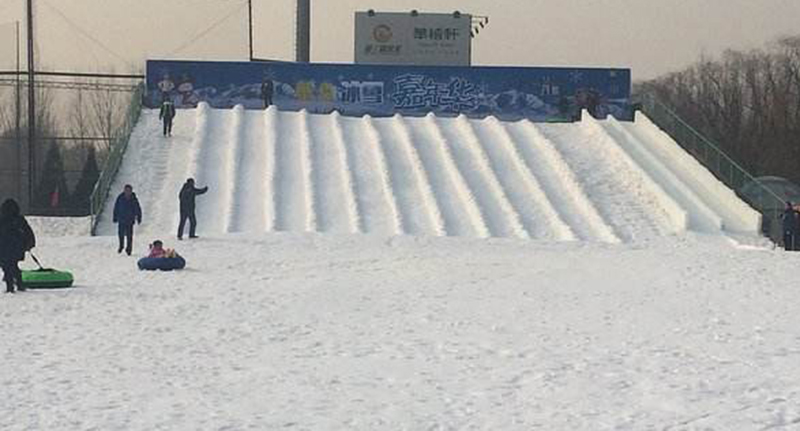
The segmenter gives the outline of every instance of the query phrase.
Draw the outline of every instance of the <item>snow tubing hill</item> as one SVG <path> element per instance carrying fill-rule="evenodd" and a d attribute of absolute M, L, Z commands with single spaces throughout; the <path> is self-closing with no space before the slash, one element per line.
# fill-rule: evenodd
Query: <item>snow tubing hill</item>
<path fill-rule="evenodd" d="M 179 270 L 184 268 L 186 264 L 185 259 L 179 255 L 175 257 L 165 258 L 147 257 L 140 259 L 137 264 L 140 270 L 160 270 L 164 271 Z"/>
<path fill-rule="evenodd" d="M 72 287 L 74 280 L 73 276 L 70 272 L 44 268 L 35 270 L 22 270 L 22 284 L 27 289 L 48 289 L 67 288 Z"/>

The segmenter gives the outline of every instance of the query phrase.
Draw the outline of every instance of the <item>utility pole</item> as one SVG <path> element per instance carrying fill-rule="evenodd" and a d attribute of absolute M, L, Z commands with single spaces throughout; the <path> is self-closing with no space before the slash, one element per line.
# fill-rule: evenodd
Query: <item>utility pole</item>
<path fill-rule="evenodd" d="M 35 113 L 34 69 L 34 40 L 33 36 L 34 32 L 33 13 L 33 0 L 27 0 L 27 20 L 28 64 L 28 163 L 28 213 L 34 205 L 34 187 L 36 175 L 35 160 L 36 150 Z"/>
<path fill-rule="evenodd" d="M 311 11 L 310 0 L 297 0 L 296 21 L 296 56 L 295 61 L 309 63 L 310 61 L 310 17 Z"/>
<path fill-rule="evenodd" d="M 249 60 L 252 61 L 254 57 L 253 46 L 253 28 L 252 5 L 252 0 L 248 0 L 248 5 L 249 27 Z"/>

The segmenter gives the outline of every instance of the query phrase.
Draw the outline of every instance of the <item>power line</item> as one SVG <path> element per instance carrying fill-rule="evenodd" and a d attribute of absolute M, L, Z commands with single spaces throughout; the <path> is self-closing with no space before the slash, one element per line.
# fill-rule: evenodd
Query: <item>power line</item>
<path fill-rule="evenodd" d="M 177 48 L 166 55 L 167 57 L 172 56 L 176 54 L 192 44 L 213 30 L 242 9 L 246 6 L 247 3 L 241 3 L 238 7 L 233 10 L 228 14 L 224 16 L 219 20 L 215 22 L 210 26 L 200 32 L 191 39 L 186 42 Z"/>
<path fill-rule="evenodd" d="M 43 3 L 49 8 L 56 13 L 65 21 L 78 32 L 96 44 L 105 51 L 109 54 L 115 57 L 123 62 L 127 62 L 129 61 L 109 48 L 104 44 L 90 34 L 84 30 L 78 25 L 71 21 L 65 14 L 45 0 Z"/>

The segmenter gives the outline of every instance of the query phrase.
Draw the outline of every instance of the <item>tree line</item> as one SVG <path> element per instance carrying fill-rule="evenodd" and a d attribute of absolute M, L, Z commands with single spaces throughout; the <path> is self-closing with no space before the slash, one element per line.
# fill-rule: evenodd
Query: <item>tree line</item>
<path fill-rule="evenodd" d="M 778 175 L 800 185 L 800 36 L 781 38 L 763 49 L 744 51 L 728 50 L 718 59 L 704 57 L 686 69 L 635 85 L 634 90 L 638 94 L 651 93 L 672 109 L 686 122 L 717 144 L 732 158 L 754 175 Z"/>
<path fill-rule="evenodd" d="M 33 188 L 32 205 L 37 213 L 57 215 L 79 215 L 88 214 L 90 197 L 110 150 L 110 143 L 123 123 L 132 94 L 99 89 L 95 90 L 74 89 L 68 90 L 40 87 L 36 91 L 35 121 L 37 173 Z M 0 169 L 4 179 L 19 175 L 19 168 L 16 158 L 16 148 L 20 143 L 17 137 L 17 110 L 15 93 L 13 87 L 0 88 Z M 23 90 L 19 115 L 21 140 L 27 140 L 27 93 Z M 0 189 L 0 195 L 15 195 L 13 191 L 8 188 Z"/>

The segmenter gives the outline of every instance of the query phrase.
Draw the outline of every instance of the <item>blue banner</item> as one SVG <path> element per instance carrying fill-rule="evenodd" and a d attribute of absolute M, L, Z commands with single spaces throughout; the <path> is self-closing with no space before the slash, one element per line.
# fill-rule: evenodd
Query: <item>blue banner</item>
<path fill-rule="evenodd" d="M 313 113 L 329 113 L 335 110 L 350 116 L 389 116 L 399 113 L 406 115 L 424 115 L 431 112 L 441 115 L 465 114 L 471 117 L 495 116 L 506 119 L 527 118 L 536 121 L 572 121 L 584 108 L 600 119 L 609 114 L 620 120 L 632 120 L 630 101 L 630 69 L 573 68 L 390 66 L 277 62 L 213 62 L 148 60 L 147 65 L 147 92 L 144 103 L 150 108 L 158 107 L 165 97 L 171 98 L 179 108 L 195 107 L 201 100 L 216 108 L 229 108 L 239 104 L 250 109 L 264 108 L 266 104 L 272 104 L 283 110 L 306 110 Z"/>

